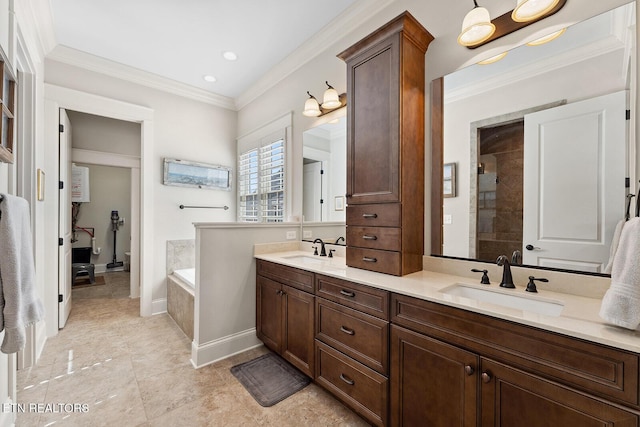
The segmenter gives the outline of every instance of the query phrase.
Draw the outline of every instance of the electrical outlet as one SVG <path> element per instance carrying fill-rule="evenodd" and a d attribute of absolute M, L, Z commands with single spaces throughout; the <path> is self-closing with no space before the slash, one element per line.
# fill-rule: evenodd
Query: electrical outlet
<path fill-rule="evenodd" d="M 304 230 L 303 233 L 303 238 L 312 238 L 312 231 L 310 230 Z"/>
<path fill-rule="evenodd" d="M 297 233 L 294 229 L 293 231 L 287 231 L 286 234 L 286 239 L 291 240 L 293 240 L 297 238 Z"/>
<path fill-rule="evenodd" d="M 452 223 L 452 215 L 448 214 L 445 214 L 443 217 L 443 223 L 447 225 L 453 224 Z"/>

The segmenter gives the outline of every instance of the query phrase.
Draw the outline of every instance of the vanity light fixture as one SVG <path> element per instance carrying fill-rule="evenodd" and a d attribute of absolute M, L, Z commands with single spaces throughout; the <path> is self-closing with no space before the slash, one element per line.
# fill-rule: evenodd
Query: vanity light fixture
<path fill-rule="evenodd" d="M 306 100 L 303 112 L 303 115 L 310 117 L 318 117 L 321 113 L 319 105 L 317 99 L 307 91 L 309 98 Z"/>
<path fill-rule="evenodd" d="M 478 62 L 477 64 L 482 65 L 486 65 L 491 64 L 497 62 L 502 59 L 506 56 L 508 52 L 506 51 L 488 58 L 484 60 Z"/>
<path fill-rule="evenodd" d="M 477 6 L 476 0 L 473 1 L 476 7 L 467 14 L 463 23 L 462 31 L 458 37 L 458 43 L 470 49 L 474 49 L 499 38 L 521 29 L 527 26 L 550 16 L 554 14 L 564 7 L 568 0 L 518 0 L 515 9 L 507 12 L 489 21 L 488 23 L 496 29 L 489 33 L 488 27 L 474 28 L 474 24 L 486 26 L 488 22 L 482 22 L 488 20 L 489 16 L 485 9 Z M 480 28 L 485 28 L 485 32 L 489 35 L 482 38 L 478 37 L 474 40 L 473 35 L 480 32 Z M 473 16 L 482 16 L 482 20 Z"/>
<path fill-rule="evenodd" d="M 529 46 L 538 46 L 549 42 L 561 36 L 566 30 L 566 28 L 564 28 L 560 30 L 526 43 Z"/>
<path fill-rule="evenodd" d="M 526 22 L 533 21 L 545 15 L 555 8 L 558 4 L 560 0 L 517 0 L 517 4 L 511 15 L 514 22 Z"/>
<path fill-rule="evenodd" d="M 328 86 L 323 95 L 323 100 L 322 104 L 319 104 L 316 98 L 307 91 L 309 97 L 305 102 L 303 114 L 308 117 L 317 117 L 328 113 L 338 108 L 346 106 L 346 93 L 339 94 L 326 80 L 326 85 Z"/>
<path fill-rule="evenodd" d="M 457 40 L 460 45 L 465 46 L 473 46 L 481 43 L 489 39 L 494 34 L 496 26 L 491 21 L 489 13 L 487 9 L 483 7 L 479 7 L 476 0 L 474 0 L 474 8 L 466 14 L 462 24 L 462 28 Z"/>
<path fill-rule="evenodd" d="M 334 109 L 340 107 L 341 105 L 338 92 L 326 81 L 325 83 L 329 87 L 325 91 L 323 97 L 322 109 Z"/>

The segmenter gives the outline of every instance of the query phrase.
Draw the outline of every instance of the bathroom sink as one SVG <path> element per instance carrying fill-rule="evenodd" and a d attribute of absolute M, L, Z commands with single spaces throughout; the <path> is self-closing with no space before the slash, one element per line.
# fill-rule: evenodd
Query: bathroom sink
<path fill-rule="evenodd" d="M 309 264 L 318 265 L 323 263 L 323 259 L 316 257 L 300 255 L 295 255 L 293 256 L 283 257 L 283 260 L 284 259 L 305 264 Z"/>
<path fill-rule="evenodd" d="M 507 293 L 513 291 L 505 291 L 479 288 L 457 283 L 440 291 L 445 294 L 489 303 L 530 312 L 551 316 L 559 316 L 564 308 L 564 304 L 559 301 L 537 297 L 530 297 L 522 295 Z"/>

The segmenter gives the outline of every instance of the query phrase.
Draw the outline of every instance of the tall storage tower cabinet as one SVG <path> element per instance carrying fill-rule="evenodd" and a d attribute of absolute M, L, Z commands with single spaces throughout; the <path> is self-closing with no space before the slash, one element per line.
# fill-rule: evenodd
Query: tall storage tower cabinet
<path fill-rule="evenodd" d="M 400 276 L 421 270 L 424 245 L 424 123 L 425 53 L 433 37 L 411 14 L 405 12 L 338 55 L 347 65 L 347 96 L 348 100 L 347 127 L 347 265 L 354 267 Z"/>

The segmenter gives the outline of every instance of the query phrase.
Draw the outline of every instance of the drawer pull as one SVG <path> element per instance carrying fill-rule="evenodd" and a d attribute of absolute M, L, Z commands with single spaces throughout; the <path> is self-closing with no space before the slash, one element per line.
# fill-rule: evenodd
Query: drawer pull
<path fill-rule="evenodd" d="M 355 293 L 350 291 L 342 290 L 340 290 L 340 294 L 344 296 L 352 298 L 355 297 Z"/>
<path fill-rule="evenodd" d="M 473 367 L 469 365 L 466 365 L 464 369 L 466 374 L 469 376 L 472 375 L 475 371 Z"/>
<path fill-rule="evenodd" d="M 373 240 L 373 241 L 377 240 L 377 236 L 368 235 L 364 235 L 361 237 L 365 240 Z"/>
<path fill-rule="evenodd" d="M 489 383 L 492 379 L 491 374 L 487 372 L 483 372 L 481 376 L 483 384 L 484 383 Z"/>
<path fill-rule="evenodd" d="M 362 217 L 368 219 L 373 219 L 377 218 L 377 214 L 373 213 L 374 214 L 369 213 L 366 213 L 362 214 Z"/>
<path fill-rule="evenodd" d="M 351 329 L 347 328 L 341 325 L 340 330 L 343 332 L 349 335 L 354 335 L 355 333 L 355 331 Z"/>
<path fill-rule="evenodd" d="M 377 262 L 377 259 L 372 257 L 363 257 L 362 260 L 366 262 Z"/>
<path fill-rule="evenodd" d="M 340 374 L 340 379 L 346 383 L 350 385 L 354 385 L 355 383 L 355 381 L 349 378 L 343 374 Z"/>

